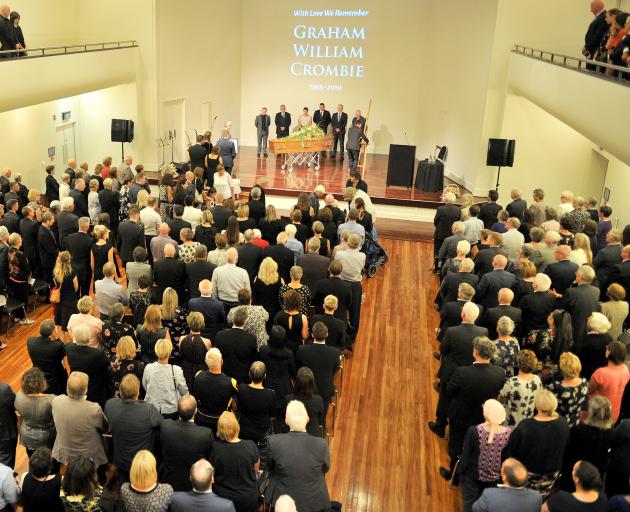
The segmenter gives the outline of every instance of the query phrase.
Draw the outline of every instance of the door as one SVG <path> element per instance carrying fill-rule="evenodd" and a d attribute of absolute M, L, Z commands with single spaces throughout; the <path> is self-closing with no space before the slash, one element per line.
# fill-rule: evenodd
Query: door
<path fill-rule="evenodd" d="M 68 123 L 57 127 L 56 134 L 56 158 L 61 158 L 64 164 L 71 159 L 76 159 L 75 142 L 75 127 L 74 123 Z"/>
<path fill-rule="evenodd" d="M 601 201 L 608 167 L 609 161 L 606 157 L 596 150 L 592 150 L 591 155 L 590 172 L 586 175 L 582 189 L 584 192 L 585 199 L 592 196 Z"/>
<path fill-rule="evenodd" d="M 188 156 L 187 152 L 188 142 L 185 132 L 185 99 L 178 99 L 164 102 L 162 108 L 162 133 L 163 139 L 166 144 L 167 161 L 178 162 L 184 162 L 188 161 Z"/>

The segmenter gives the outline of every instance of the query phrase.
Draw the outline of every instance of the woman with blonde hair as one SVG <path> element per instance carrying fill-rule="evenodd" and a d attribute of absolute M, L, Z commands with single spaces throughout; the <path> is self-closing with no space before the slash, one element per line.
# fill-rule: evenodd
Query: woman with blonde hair
<path fill-rule="evenodd" d="M 162 297 L 162 303 L 160 306 L 161 316 L 163 325 L 168 329 L 172 339 L 177 340 L 188 332 L 187 327 L 187 312 L 185 308 L 179 306 L 179 296 L 173 288 L 169 287 L 164 290 Z"/>
<path fill-rule="evenodd" d="M 608 286 L 606 294 L 609 300 L 600 304 L 601 308 L 601 313 L 604 314 L 611 324 L 611 328 L 608 332 L 613 341 L 617 341 L 621 335 L 624 323 L 629 313 L 629 303 L 625 300 L 626 294 L 624 287 L 617 283 L 613 283 Z"/>
<path fill-rule="evenodd" d="M 483 403 L 483 411 L 484 423 L 469 427 L 465 435 L 461 457 L 459 470 L 463 475 L 464 480 L 463 487 L 463 511 L 472 511 L 472 505 L 479 497 L 484 488 L 493 486 L 501 481 L 501 454 L 508 442 L 511 432 L 511 427 L 502 426 L 506 418 L 506 412 L 501 403 L 494 399 L 490 399 Z"/>
<path fill-rule="evenodd" d="M 155 345 L 158 340 L 165 338 L 170 340 L 170 335 L 169 330 L 162 325 L 162 315 L 160 306 L 156 305 L 150 305 L 145 312 L 144 321 L 143 325 L 138 325 L 136 329 L 136 338 L 139 344 L 141 353 L 141 359 L 144 364 L 152 363 L 156 361 L 155 350 Z"/>
<path fill-rule="evenodd" d="M 580 266 L 587 264 L 592 265 L 593 257 L 589 239 L 584 233 L 576 233 L 574 239 L 573 246 L 570 255 L 570 260 Z"/>
<path fill-rule="evenodd" d="M 282 284 L 284 286 L 284 282 L 279 276 L 277 263 L 270 257 L 265 257 L 260 265 L 258 273 L 252 284 L 253 302 L 256 305 L 262 306 L 267 312 L 271 321 L 280 309 L 278 298 Z M 271 327 L 268 322 L 267 328 Z"/>
<path fill-rule="evenodd" d="M 470 216 L 469 208 L 474 203 L 474 198 L 472 194 L 468 193 L 464 193 L 461 197 L 460 203 L 461 215 L 461 221 L 467 220 Z"/>
<path fill-rule="evenodd" d="M 134 374 L 141 382 L 145 367 L 144 363 L 136 358 L 137 352 L 137 347 L 136 343 L 131 336 L 122 336 L 118 341 L 114 354 L 115 358 L 110 364 L 109 370 L 112 389 L 111 390 L 111 396 L 119 397 L 119 391 L 120 383 L 125 375 L 130 374 Z"/>
<path fill-rule="evenodd" d="M 95 179 L 91 179 L 89 183 L 88 204 L 88 211 L 90 219 L 92 224 L 97 224 L 99 216 L 101 212 L 101 207 L 98 194 L 99 188 L 99 181 Z"/>
<path fill-rule="evenodd" d="M 179 237 L 183 242 L 178 247 L 178 251 L 179 259 L 186 263 L 190 263 L 196 260 L 196 250 L 200 243 L 193 240 L 194 236 L 192 229 L 188 228 L 184 228 L 180 230 Z"/>
<path fill-rule="evenodd" d="M 192 390 L 194 378 L 197 372 L 205 370 L 205 356 L 207 352 L 212 346 L 211 340 L 201 336 L 201 331 L 204 327 L 204 318 L 201 312 L 191 312 L 187 318 L 187 323 L 190 330 L 190 334 L 179 337 L 179 351 L 182 367 L 188 388 Z"/>
<path fill-rule="evenodd" d="M 569 427 L 564 417 L 557 413 L 557 400 L 553 393 L 544 389 L 537 392 L 534 402 L 536 413 L 533 417 L 525 419 L 519 423 L 511 435 L 507 449 L 507 455 L 516 459 L 524 464 L 530 475 L 530 488 L 548 490 L 557 477 L 562 465 L 562 458 L 569 436 Z"/>
<path fill-rule="evenodd" d="M 145 401 L 154 405 L 163 416 L 168 419 L 177 419 L 177 411 L 179 399 L 188 393 L 188 387 L 181 367 L 168 363 L 174 347 L 169 339 L 163 338 L 157 341 L 154 347 L 155 361 L 146 365 L 142 379 L 142 385 L 146 392 Z"/>
<path fill-rule="evenodd" d="M 138 193 L 136 199 L 136 206 L 137 206 L 140 211 L 148 205 L 149 196 L 149 192 L 143 189 L 141 189 Z"/>
<path fill-rule="evenodd" d="M 250 440 L 243 440 L 239 438 L 240 426 L 233 412 L 225 411 L 219 416 L 217 431 L 218 440 L 215 440 L 210 461 L 215 469 L 213 491 L 219 496 L 232 501 L 237 512 L 254 512 L 258 510 L 258 500 L 259 496 L 257 475 L 260 461 L 259 451 L 254 442 Z"/>
<path fill-rule="evenodd" d="M 169 505 L 174 493 L 172 486 L 168 484 L 162 484 L 158 482 L 157 463 L 153 454 L 147 450 L 141 450 L 136 453 L 133 459 L 129 475 L 130 481 L 121 485 L 120 494 L 127 511 L 166 512 L 169 510 Z"/>
<path fill-rule="evenodd" d="M 43 208 L 41 202 L 41 192 L 37 189 L 30 189 L 27 195 L 28 202 L 27 205 L 33 209 L 35 213 L 35 219 L 41 223 L 41 217 L 43 212 Z"/>
<path fill-rule="evenodd" d="M 265 216 L 259 220 L 258 227 L 260 229 L 263 239 L 267 241 L 271 245 L 276 245 L 277 235 L 284 230 L 283 229 L 281 222 L 278 218 L 276 210 L 273 205 L 266 205 L 266 212 Z"/>
<path fill-rule="evenodd" d="M 109 262 L 114 264 L 114 250 L 113 246 L 109 241 L 110 231 L 106 226 L 99 224 L 94 227 L 93 232 L 96 242 L 91 248 L 91 264 L 94 271 L 94 283 L 104 278 L 103 269 L 104 265 Z"/>
<path fill-rule="evenodd" d="M 214 227 L 214 220 L 212 212 L 209 210 L 202 210 L 201 223 L 196 228 L 194 237 L 197 242 L 206 246 L 208 252 L 213 250 L 216 248 L 215 237 L 218 231 L 216 227 Z"/>
<path fill-rule="evenodd" d="M 71 316 L 77 312 L 78 288 L 78 280 L 76 275 L 71 266 L 71 254 L 67 251 L 63 251 L 58 254 L 53 272 L 53 278 L 55 285 L 60 291 L 60 299 L 58 303 L 54 305 L 54 315 L 55 325 L 61 327 L 63 332 L 68 332 L 68 322 Z"/>
<path fill-rule="evenodd" d="M 330 257 L 331 247 L 331 243 L 329 239 L 324 237 L 323 234 L 325 229 L 324 224 L 319 220 L 315 220 L 312 225 L 313 237 L 319 239 L 320 243 L 319 254 L 323 256 Z M 310 247 L 308 243 L 306 245 L 306 253 L 310 253 Z"/>
<path fill-rule="evenodd" d="M 570 352 L 565 352 L 560 356 L 559 363 L 559 369 L 563 378 L 554 380 L 547 385 L 548 390 L 555 394 L 558 404 L 558 411 L 560 415 L 564 416 L 570 426 L 574 426 L 577 422 L 580 414 L 585 408 L 588 398 L 588 381 L 580 375 L 582 369 L 582 365 L 579 358 L 574 354 Z"/>
<path fill-rule="evenodd" d="M 253 229 L 257 227 L 254 219 L 250 218 L 250 214 L 249 207 L 247 203 L 242 203 L 237 207 L 237 212 L 236 219 L 238 223 L 240 233 L 244 233 L 248 229 Z"/>
<path fill-rule="evenodd" d="M 443 266 L 441 270 L 442 276 L 445 276 L 450 273 L 454 273 L 458 272 L 461 262 L 467 257 L 470 252 L 471 248 L 470 242 L 466 240 L 461 240 L 457 243 L 456 250 L 456 256 L 451 258 L 447 259 Z"/>
<path fill-rule="evenodd" d="M 284 300 L 284 296 L 288 290 L 292 290 L 298 293 L 302 299 L 301 301 L 300 310 L 303 315 L 307 315 L 311 304 L 312 296 L 309 287 L 301 283 L 301 279 L 303 275 L 303 269 L 298 265 L 291 267 L 290 272 L 291 281 L 287 284 L 283 284 L 280 288 L 279 295 L 280 304 L 283 308 Z"/>

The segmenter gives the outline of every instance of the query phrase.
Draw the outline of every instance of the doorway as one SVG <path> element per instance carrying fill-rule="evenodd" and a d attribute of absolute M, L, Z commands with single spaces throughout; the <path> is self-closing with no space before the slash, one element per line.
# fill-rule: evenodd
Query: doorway
<path fill-rule="evenodd" d="M 70 159 L 76 159 L 75 138 L 75 123 L 71 122 L 57 127 L 56 132 L 56 155 L 63 158 L 64 165 Z"/>
<path fill-rule="evenodd" d="M 186 150 L 188 143 L 185 131 L 185 99 L 179 99 L 177 100 L 167 101 L 162 103 L 162 134 L 164 142 L 167 144 L 166 152 L 168 160 L 175 162 L 181 162 L 188 161 L 188 155 Z"/>
<path fill-rule="evenodd" d="M 585 199 L 591 196 L 596 197 L 601 202 L 603 194 L 609 162 L 609 160 L 597 150 L 593 149 L 591 153 L 590 172 L 584 177 L 583 191 L 588 191 L 588 195 Z"/>

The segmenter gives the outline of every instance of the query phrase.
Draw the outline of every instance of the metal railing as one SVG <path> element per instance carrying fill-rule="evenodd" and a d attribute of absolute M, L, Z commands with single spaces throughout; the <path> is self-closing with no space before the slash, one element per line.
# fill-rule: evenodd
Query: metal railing
<path fill-rule="evenodd" d="M 98 43 L 88 43 L 72 45 L 38 48 L 28 48 L 25 50 L 20 49 L 12 50 L 0 50 L 0 62 L 13 61 L 20 59 L 25 59 L 74 54 L 83 53 L 104 51 L 138 47 L 137 41 L 133 40 L 127 41 L 108 42 Z M 21 54 L 26 52 L 26 56 Z"/>
<path fill-rule="evenodd" d="M 514 45 L 512 52 L 569 69 L 584 73 L 604 79 L 616 82 L 626 86 L 630 86 L 630 68 L 610 64 L 589 59 L 570 56 L 548 51 L 530 48 L 522 45 Z M 613 70 L 612 74 L 605 74 L 605 70 Z"/>

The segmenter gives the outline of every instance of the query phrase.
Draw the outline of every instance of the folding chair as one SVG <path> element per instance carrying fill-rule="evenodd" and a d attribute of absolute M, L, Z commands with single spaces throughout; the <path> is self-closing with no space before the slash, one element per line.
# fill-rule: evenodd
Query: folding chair
<path fill-rule="evenodd" d="M 50 285 L 45 281 L 39 279 L 35 279 L 33 283 L 30 286 L 30 291 L 34 296 L 34 300 L 32 310 L 34 312 L 37 306 L 38 301 L 38 297 L 42 296 L 42 292 L 45 292 L 44 297 L 48 297 L 50 293 Z"/>
<path fill-rule="evenodd" d="M 21 309 L 26 317 L 26 306 L 23 302 L 10 298 L 8 298 L 6 303 L 3 307 L 4 311 L 8 316 L 7 327 L 5 334 L 7 340 L 12 326 L 15 312 Z"/>

